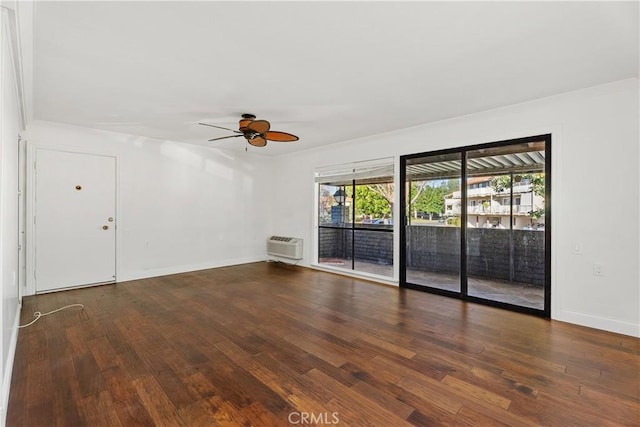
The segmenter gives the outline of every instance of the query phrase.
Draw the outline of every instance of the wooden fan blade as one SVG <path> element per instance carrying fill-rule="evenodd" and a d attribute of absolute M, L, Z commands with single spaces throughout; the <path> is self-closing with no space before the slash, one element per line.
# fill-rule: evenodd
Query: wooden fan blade
<path fill-rule="evenodd" d="M 243 134 L 237 134 L 239 135 L 235 135 L 220 137 L 207 140 L 209 141 L 214 141 L 223 139 L 232 138 L 243 136 Z"/>
<path fill-rule="evenodd" d="M 269 131 L 270 127 L 270 123 L 268 121 L 264 120 L 254 120 L 247 124 L 247 128 L 251 130 L 260 134 L 264 134 Z"/>
<path fill-rule="evenodd" d="M 260 136 L 257 136 L 251 139 L 248 139 L 248 143 L 254 146 L 259 147 L 263 147 L 267 145 L 267 140 Z"/>
<path fill-rule="evenodd" d="M 250 123 L 254 120 L 252 119 L 244 119 L 244 118 L 239 121 L 239 129 L 242 131 L 244 131 L 248 129 L 247 127 L 249 123 Z"/>
<path fill-rule="evenodd" d="M 300 139 L 296 136 L 285 132 L 275 131 L 269 131 L 265 133 L 265 138 L 268 140 L 280 142 L 294 142 L 299 140 Z"/>
<path fill-rule="evenodd" d="M 230 131 L 236 133 L 241 133 L 239 134 L 243 133 L 237 130 L 227 128 L 219 126 L 203 123 L 199 123 L 197 124 L 202 125 L 216 128 Z"/>

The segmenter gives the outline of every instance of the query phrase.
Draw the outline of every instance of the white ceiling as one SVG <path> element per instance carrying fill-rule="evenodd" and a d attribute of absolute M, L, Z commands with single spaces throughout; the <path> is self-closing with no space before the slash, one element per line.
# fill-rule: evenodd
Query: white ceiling
<path fill-rule="evenodd" d="M 293 133 L 301 137 L 297 144 L 271 143 L 264 149 L 252 149 L 265 154 L 279 154 L 391 131 L 613 81 L 638 76 L 638 2 L 472 2 L 35 2 L 33 52 L 33 118 L 156 138 L 244 150 L 242 137 L 209 143 L 205 140 L 230 133 L 197 125 L 201 121 L 236 129 L 240 113 L 248 112 L 270 121 L 273 129 Z"/>

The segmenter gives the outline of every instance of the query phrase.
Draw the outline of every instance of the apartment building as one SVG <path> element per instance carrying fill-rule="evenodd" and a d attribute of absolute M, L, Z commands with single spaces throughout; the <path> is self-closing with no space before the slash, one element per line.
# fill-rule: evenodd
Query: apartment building
<path fill-rule="evenodd" d="M 474 228 L 490 228 L 532 230 L 544 230 L 544 218 L 536 214 L 544 208 L 544 197 L 535 193 L 530 178 L 515 176 L 514 185 L 504 188 L 497 189 L 493 184 L 496 176 L 471 177 L 467 181 L 467 195 L 468 199 L 467 212 L 467 226 Z M 461 190 L 448 194 L 445 198 L 445 217 L 451 221 L 459 218 L 462 212 L 461 205 Z"/>

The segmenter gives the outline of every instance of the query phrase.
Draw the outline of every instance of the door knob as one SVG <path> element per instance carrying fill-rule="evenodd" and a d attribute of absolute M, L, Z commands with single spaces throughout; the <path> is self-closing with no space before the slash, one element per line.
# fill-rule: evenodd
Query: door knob
<path fill-rule="evenodd" d="M 105 225 L 101 228 L 104 230 L 108 230 L 109 227 L 106 225 Z"/>

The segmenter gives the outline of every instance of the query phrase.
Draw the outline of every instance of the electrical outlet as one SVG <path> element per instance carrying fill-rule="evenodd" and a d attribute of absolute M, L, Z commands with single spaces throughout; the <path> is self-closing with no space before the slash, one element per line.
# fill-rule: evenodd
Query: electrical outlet
<path fill-rule="evenodd" d="M 605 276 L 605 268 L 604 264 L 600 263 L 594 263 L 593 270 L 593 275 L 596 276 Z"/>

